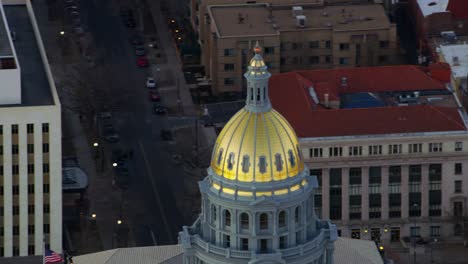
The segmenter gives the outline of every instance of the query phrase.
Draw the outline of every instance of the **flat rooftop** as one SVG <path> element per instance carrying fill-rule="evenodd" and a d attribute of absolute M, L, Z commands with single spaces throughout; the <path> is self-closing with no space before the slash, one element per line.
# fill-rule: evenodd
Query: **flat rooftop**
<path fill-rule="evenodd" d="M 417 2 L 423 15 L 424 16 L 428 16 L 434 13 L 437 13 L 446 12 L 448 6 L 449 0 L 417 0 Z"/>
<path fill-rule="evenodd" d="M 6 28 L 6 24 L 0 8 L 0 57 L 7 56 L 12 56 L 13 54 L 8 36 L 8 32 Z"/>
<path fill-rule="evenodd" d="M 1 107 L 16 106 L 30 106 L 53 105 L 54 103 L 50 85 L 46 73 L 32 25 L 27 9 L 26 5 L 3 5 L 8 27 L 16 33 L 16 39 L 13 43 L 21 70 L 21 89 L 22 103 L 19 105 L 1 105 Z"/>
<path fill-rule="evenodd" d="M 268 34 L 273 35 L 278 34 L 282 31 L 295 31 L 325 29 L 340 31 L 363 29 L 374 29 L 389 28 L 391 25 L 381 5 L 351 5 L 341 6 L 309 7 L 303 6 L 303 14 L 306 18 L 305 27 L 300 29 L 296 24 L 296 19 L 292 14 L 292 10 L 291 6 L 273 6 L 270 17 L 270 8 L 265 4 L 255 4 L 245 5 L 239 5 L 210 6 L 209 11 L 212 22 L 216 25 L 218 35 L 221 37 L 255 35 L 264 35 Z"/>
<path fill-rule="evenodd" d="M 273 107 L 287 119 L 301 138 L 318 137 L 360 136 L 392 134 L 423 133 L 457 131 L 467 131 L 464 121 L 464 117 L 460 111 L 454 97 L 441 81 L 431 77 L 430 68 L 419 67 L 410 65 L 402 66 L 366 67 L 359 68 L 300 71 L 278 74 L 272 76 L 269 83 L 269 94 Z"/>
<path fill-rule="evenodd" d="M 468 44 L 460 44 L 458 45 L 442 45 L 439 47 L 442 55 L 444 57 L 444 61 L 450 65 L 452 71 L 452 75 L 456 78 L 466 78 L 468 75 Z"/>

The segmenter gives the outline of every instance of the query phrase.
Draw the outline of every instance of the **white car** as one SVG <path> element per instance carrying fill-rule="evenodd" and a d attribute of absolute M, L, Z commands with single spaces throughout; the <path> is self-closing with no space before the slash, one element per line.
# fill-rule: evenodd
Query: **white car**
<path fill-rule="evenodd" d="M 146 81 L 146 84 L 147 88 L 156 88 L 156 83 L 154 78 L 150 77 L 148 77 Z"/>

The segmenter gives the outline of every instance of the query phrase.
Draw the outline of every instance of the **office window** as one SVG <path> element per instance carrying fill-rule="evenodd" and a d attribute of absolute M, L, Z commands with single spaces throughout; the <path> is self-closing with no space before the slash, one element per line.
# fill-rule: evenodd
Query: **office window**
<path fill-rule="evenodd" d="M 224 85 L 234 85 L 235 83 L 235 82 L 234 78 L 224 78 Z"/>
<path fill-rule="evenodd" d="M 15 124 L 11 126 L 11 133 L 14 134 L 18 134 L 18 126 L 19 125 Z"/>
<path fill-rule="evenodd" d="M 224 71 L 234 71 L 234 64 L 228 63 L 229 64 L 224 64 Z"/>
<path fill-rule="evenodd" d="M 224 56 L 234 56 L 235 54 L 235 50 L 232 48 L 226 48 L 228 49 L 224 49 Z"/>
<path fill-rule="evenodd" d="M 429 143 L 429 152 L 442 152 L 442 145 L 443 147 L 442 143 Z"/>
<path fill-rule="evenodd" d="M 28 233 L 29 235 L 33 235 L 35 231 L 35 226 L 33 225 L 28 225 Z"/>
<path fill-rule="evenodd" d="M 268 242 L 267 244 L 267 239 L 260 239 L 260 252 L 262 253 L 266 253 L 268 248 L 267 249 Z"/>
<path fill-rule="evenodd" d="M 327 63 L 331 63 L 332 61 L 332 56 L 330 55 L 325 55 L 324 58 L 324 62 Z"/>
<path fill-rule="evenodd" d="M 50 188 L 49 184 L 43 184 L 43 193 L 49 193 L 50 189 Z"/>
<path fill-rule="evenodd" d="M 430 229 L 430 236 L 433 237 L 440 237 L 440 226 L 431 226 Z"/>
<path fill-rule="evenodd" d="M 350 61 L 350 58 L 348 57 L 340 57 L 339 60 L 339 64 L 342 65 L 348 65 Z"/>
<path fill-rule="evenodd" d="M 34 255 L 35 251 L 35 246 L 33 245 L 28 245 L 28 255 Z"/>
<path fill-rule="evenodd" d="M 462 181 L 460 180 L 456 180 L 454 183 L 455 190 L 453 191 L 456 193 L 461 193 L 462 191 Z"/>
<path fill-rule="evenodd" d="M 309 64 L 319 64 L 320 62 L 319 56 L 309 56 Z"/>
<path fill-rule="evenodd" d="M 416 143 L 414 144 L 409 144 L 409 153 L 421 153 L 422 151 L 422 144 L 420 143 Z"/>
<path fill-rule="evenodd" d="M 462 151 L 463 149 L 463 142 L 455 142 L 455 151 Z"/>
<path fill-rule="evenodd" d="M 13 225 L 13 235 L 17 236 L 18 234 L 19 236 L 19 226 L 15 225 L 14 227 Z"/>
<path fill-rule="evenodd" d="M 339 48 L 341 51 L 345 50 L 349 50 L 350 46 L 349 43 L 341 43 L 339 44 Z"/>
<path fill-rule="evenodd" d="M 379 58 L 378 59 L 379 63 L 384 63 L 388 62 L 388 56 L 382 55 L 377 57 Z"/>
<path fill-rule="evenodd" d="M 455 163 L 454 168 L 454 173 L 458 175 L 461 174 L 462 174 L 462 163 Z"/>
<path fill-rule="evenodd" d="M 0 155 L 3 155 L 3 145 L 0 145 Z"/>
<path fill-rule="evenodd" d="M 381 182 L 381 167 L 377 166 L 372 166 L 374 167 L 369 167 L 369 184 L 380 184 Z"/>
<path fill-rule="evenodd" d="M 408 168 L 409 178 L 409 182 L 421 182 L 421 176 L 422 172 L 421 165 L 410 165 Z"/>
<path fill-rule="evenodd" d="M 401 183 L 401 166 L 389 166 L 389 183 Z"/>
<path fill-rule="evenodd" d="M 18 146 L 17 144 L 13 144 L 12 146 L 11 144 L 11 154 L 16 155 L 18 154 Z"/>
<path fill-rule="evenodd" d="M 354 239 L 360 239 L 360 229 L 352 229 L 351 232 L 351 238 Z"/>
<path fill-rule="evenodd" d="M 35 210 L 35 206 L 33 205 L 28 205 L 28 214 L 34 214 Z"/>
<path fill-rule="evenodd" d="M 35 190 L 34 188 L 34 184 L 28 184 L 28 194 L 34 194 Z"/>
<path fill-rule="evenodd" d="M 43 123 L 42 126 L 42 132 L 44 133 L 48 133 L 49 131 L 49 124 L 47 123 Z"/>
<path fill-rule="evenodd" d="M 43 143 L 43 153 L 49 153 L 49 144 L 47 143 Z"/>
<path fill-rule="evenodd" d="M 430 164 L 429 167 L 429 180 L 430 182 L 435 181 L 441 181 L 442 164 Z"/>
<path fill-rule="evenodd" d="M 27 124 L 27 133 L 29 134 L 34 133 L 34 125 L 32 124 Z"/>
<path fill-rule="evenodd" d="M 349 156 L 361 156 L 362 154 L 362 146 L 352 146 L 348 148 L 349 150 Z"/>
<path fill-rule="evenodd" d="M 342 147 L 330 147 L 329 150 L 329 156 L 332 157 L 341 157 L 342 155 Z"/>
<path fill-rule="evenodd" d="M 43 232 L 46 234 L 49 234 L 50 232 L 50 225 L 48 224 L 44 224 L 43 228 Z"/>
<path fill-rule="evenodd" d="M 401 154 L 402 150 L 402 145 L 400 144 L 391 144 L 387 147 L 389 147 L 389 154 Z"/>
<path fill-rule="evenodd" d="M 295 50 L 303 48 L 302 47 L 302 43 L 292 43 L 292 49 Z"/>
<path fill-rule="evenodd" d="M 19 174 L 19 165 L 12 165 L 12 174 L 15 175 Z"/>
<path fill-rule="evenodd" d="M 43 212 L 46 214 L 50 213 L 50 205 L 48 204 L 44 204 L 43 207 Z"/>
<path fill-rule="evenodd" d="M 382 145 L 373 145 L 369 146 L 369 155 L 381 155 L 382 153 Z"/>
<path fill-rule="evenodd" d="M 361 168 L 359 167 L 354 167 L 349 169 L 349 184 L 352 185 L 360 185 L 361 183 Z"/>
<path fill-rule="evenodd" d="M 420 227 L 410 227 L 410 233 L 411 237 L 420 237 Z"/>
<path fill-rule="evenodd" d="M 14 206 L 13 205 L 12 210 L 13 215 L 18 215 L 19 213 L 19 206 Z"/>
<path fill-rule="evenodd" d="M 0 135 L 3 135 L 3 125 L 0 125 Z"/>
<path fill-rule="evenodd" d="M 43 173 L 49 173 L 50 170 L 49 165 L 48 163 L 44 163 L 43 166 Z"/>
<path fill-rule="evenodd" d="M 265 55 L 274 54 L 275 52 L 275 48 L 273 47 L 264 47 L 264 53 Z"/>
<path fill-rule="evenodd" d="M 34 164 L 28 164 L 28 172 L 29 174 L 33 174 L 34 172 Z"/>
<path fill-rule="evenodd" d="M 310 149 L 309 150 L 310 155 L 311 159 L 313 157 L 322 157 L 323 155 L 323 149 L 321 148 L 312 148 Z"/>
<path fill-rule="evenodd" d="M 319 41 L 313 41 L 309 42 L 309 48 L 319 48 L 320 46 Z"/>
<path fill-rule="evenodd" d="M 326 48 L 330 49 L 331 47 L 331 41 L 327 40 L 326 42 L 325 40 L 325 48 Z"/>
<path fill-rule="evenodd" d="M 241 224 L 241 228 L 244 229 L 249 229 L 249 215 L 246 213 L 241 213 L 240 220 Z"/>
<path fill-rule="evenodd" d="M 19 193 L 19 185 L 13 185 L 12 188 L 12 194 L 14 195 L 18 195 Z"/>
<path fill-rule="evenodd" d="M 34 144 L 27 144 L 27 153 L 30 154 L 34 153 Z"/>
<path fill-rule="evenodd" d="M 286 246 L 287 241 L 286 236 L 281 236 L 279 239 L 279 248 L 281 249 L 285 249 L 287 245 Z"/>
<path fill-rule="evenodd" d="M 329 171 L 329 185 L 332 186 L 336 186 L 341 185 L 341 178 L 342 172 L 341 168 L 331 168 Z"/>

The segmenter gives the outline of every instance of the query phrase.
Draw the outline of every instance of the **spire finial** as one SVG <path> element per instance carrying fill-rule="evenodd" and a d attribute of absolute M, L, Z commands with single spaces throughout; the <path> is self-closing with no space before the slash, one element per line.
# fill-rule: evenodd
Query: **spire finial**
<path fill-rule="evenodd" d="M 255 54 L 259 54 L 261 52 L 261 48 L 259 44 L 259 42 L 257 39 L 254 49 Z"/>

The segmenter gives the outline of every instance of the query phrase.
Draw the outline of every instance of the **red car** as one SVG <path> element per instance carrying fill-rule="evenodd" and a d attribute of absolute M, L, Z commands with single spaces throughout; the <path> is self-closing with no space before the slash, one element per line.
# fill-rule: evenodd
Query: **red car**
<path fill-rule="evenodd" d="M 140 67 L 148 67 L 149 65 L 148 59 L 144 56 L 141 56 L 137 58 L 137 65 Z"/>
<path fill-rule="evenodd" d="M 149 93 L 149 97 L 151 101 L 155 102 L 159 102 L 161 99 L 160 95 L 156 92 L 154 91 L 150 91 Z"/>

